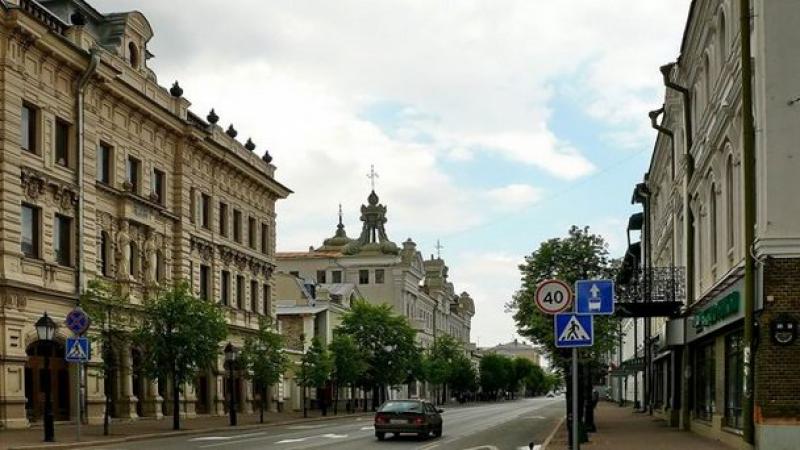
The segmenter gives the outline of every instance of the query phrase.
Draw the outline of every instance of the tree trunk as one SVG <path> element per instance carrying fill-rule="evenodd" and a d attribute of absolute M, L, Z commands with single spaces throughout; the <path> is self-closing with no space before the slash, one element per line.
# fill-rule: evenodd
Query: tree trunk
<path fill-rule="evenodd" d="M 306 418 L 308 417 L 307 410 L 307 388 L 304 384 L 303 387 L 302 399 L 303 403 L 303 417 Z"/>
<path fill-rule="evenodd" d="M 264 424 L 264 413 L 267 393 L 267 389 L 266 385 L 262 385 L 261 388 L 260 410 L 260 423 Z"/>
<path fill-rule="evenodd" d="M 179 389 L 177 379 L 177 375 L 175 370 L 173 370 L 172 378 L 173 409 L 173 430 L 180 430 L 180 420 L 179 393 Z"/>
<path fill-rule="evenodd" d="M 333 384 L 334 394 L 334 403 L 333 405 L 334 415 L 338 415 L 339 392 L 339 383 L 337 382 Z"/>

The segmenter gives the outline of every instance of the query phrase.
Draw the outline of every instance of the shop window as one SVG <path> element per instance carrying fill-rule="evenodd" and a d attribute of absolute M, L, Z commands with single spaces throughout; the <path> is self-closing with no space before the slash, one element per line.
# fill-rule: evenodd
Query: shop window
<path fill-rule="evenodd" d="M 737 331 L 726 336 L 725 349 L 726 358 L 725 361 L 725 422 L 726 426 L 737 429 L 742 429 L 742 421 L 743 373 L 743 336 L 741 331 Z"/>
<path fill-rule="evenodd" d="M 694 397 L 695 405 L 694 409 L 696 418 L 707 421 L 711 421 L 714 411 L 715 406 L 714 402 L 715 396 L 715 370 L 714 345 L 713 341 L 697 347 L 695 354 L 695 393 Z"/>

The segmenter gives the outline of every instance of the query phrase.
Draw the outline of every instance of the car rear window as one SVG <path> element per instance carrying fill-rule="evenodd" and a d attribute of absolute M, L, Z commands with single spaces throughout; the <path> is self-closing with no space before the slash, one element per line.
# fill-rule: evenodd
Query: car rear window
<path fill-rule="evenodd" d="M 395 412 L 399 413 L 406 412 L 422 412 L 422 406 L 420 402 L 408 401 L 390 401 L 383 404 L 379 410 L 381 412 Z"/>

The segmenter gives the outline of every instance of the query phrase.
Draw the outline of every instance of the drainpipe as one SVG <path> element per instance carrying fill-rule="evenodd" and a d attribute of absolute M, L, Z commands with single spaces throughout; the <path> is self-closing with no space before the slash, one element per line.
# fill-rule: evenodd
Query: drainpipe
<path fill-rule="evenodd" d="M 76 291 L 79 302 L 86 285 L 85 275 L 84 252 L 84 231 L 85 225 L 84 202 L 84 127 L 85 123 L 84 114 L 84 96 L 85 90 L 89 83 L 91 76 L 96 72 L 100 59 L 100 51 L 96 48 L 90 49 L 90 59 L 88 67 L 81 76 L 76 85 L 77 135 L 77 174 L 78 192 L 76 246 L 77 268 Z"/>
<path fill-rule="evenodd" d="M 755 183 L 755 140 L 753 106 L 752 77 L 753 73 L 751 47 L 751 6 L 749 0 L 740 0 L 740 28 L 742 96 L 743 163 L 744 211 L 744 230 L 745 268 L 744 281 L 744 327 L 743 372 L 744 376 L 743 397 L 743 439 L 750 444 L 754 444 L 754 394 L 753 390 L 754 366 L 751 350 L 754 339 L 755 272 L 755 259 L 753 254 L 756 198 Z"/>
<path fill-rule="evenodd" d="M 675 174 L 675 150 L 674 135 L 673 131 L 659 124 L 657 120 L 659 116 L 665 112 L 664 105 L 660 108 L 649 112 L 648 115 L 651 121 L 651 127 L 656 130 L 665 135 L 670 139 L 671 147 L 671 179 L 674 180 Z"/>

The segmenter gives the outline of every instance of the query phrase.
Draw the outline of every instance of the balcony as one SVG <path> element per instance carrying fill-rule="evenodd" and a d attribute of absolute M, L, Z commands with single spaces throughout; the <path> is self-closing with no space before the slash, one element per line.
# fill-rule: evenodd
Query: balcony
<path fill-rule="evenodd" d="M 680 316 L 681 308 L 685 303 L 685 267 L 655 267 L 647 269 L 632 269 L 630 276 L 626 276 L 624 282 L 617 283 L 617 301 L 615 307 L 615 315 L 619 317 L 668 317 L 672 318 Z"/>

